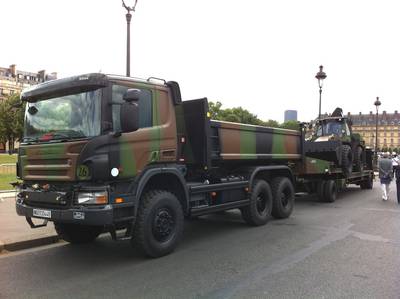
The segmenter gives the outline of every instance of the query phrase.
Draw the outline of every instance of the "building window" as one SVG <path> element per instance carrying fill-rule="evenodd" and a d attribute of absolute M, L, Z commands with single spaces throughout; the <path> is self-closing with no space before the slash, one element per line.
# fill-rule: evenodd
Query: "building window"
<path fill-rule="evenodd" d="M 13 95 L 14 94 L 14 90 L 10 90 L 10 95 Z"/>

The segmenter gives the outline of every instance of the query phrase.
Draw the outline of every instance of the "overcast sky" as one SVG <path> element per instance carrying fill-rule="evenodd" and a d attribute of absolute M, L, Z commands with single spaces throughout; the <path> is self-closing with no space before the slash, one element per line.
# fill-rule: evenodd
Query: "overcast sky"
<path fill-rule="evenodd" d="M 284 109 L 298 109 L 299 119 L 305 121 L 315 118 L 318 113 L 318 84 L 314 77 L 321 63 L 328 76 L 324 83 L 322 99 L 322 111 L 332 112 L 336 106 L 342 107 L 345 112 L 366 113 L 374 109 L 375 97 L 379 96 L 382 102 L 381 110 L 392 112 L 400 109 L 400 89 L 398 85 L 400 69 L 400 22 L 398 1 L 338 0 L 333 1 L 315 0 L 244 1 L 228 0 L 138 0 L 131 27 L 131 75 L 143 78 L 154 76 L 180 82 L 183 99 L 206 97 L 213 101 L 221 101 L 225 107 L 242 106 L 265 120 L 272 119 L 283 121 Z M 11 64 L 16 64 L 18 70 L 58 72 L 59 78 L 79 74 L 98 71 L 124 75 L 126 70 L 126 27 L 125 12 L 119 0 L 0 0 L 1 21 L 0 66 L 7 67 Z M 125 0 L 131 4 L 133 0 Z"/>

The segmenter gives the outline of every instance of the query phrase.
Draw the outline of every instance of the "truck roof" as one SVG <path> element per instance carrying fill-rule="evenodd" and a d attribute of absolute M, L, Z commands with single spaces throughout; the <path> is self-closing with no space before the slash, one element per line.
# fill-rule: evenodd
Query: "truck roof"
<path fill-rule="evenodd" d="M 167 87 L 169 82 L 161 79 L 155 78 L 144 79 L 117 75 L 111 75 L 99 73 L 89 73 L 80 75 L 63 78 L 44 82 L 40 84 L 34 85 L 24 90 L 21 94 L 21 100 L 30 102 L 34 102 L 40 99 L 45 99 L 59 95 L 65 94 L 65 93 L 70 91 L 75 92 L 82 92 L 92 90 L 99 88 L 106 87 L 109 82 L 116 81 L 136 82 L 152 86 Z"/>

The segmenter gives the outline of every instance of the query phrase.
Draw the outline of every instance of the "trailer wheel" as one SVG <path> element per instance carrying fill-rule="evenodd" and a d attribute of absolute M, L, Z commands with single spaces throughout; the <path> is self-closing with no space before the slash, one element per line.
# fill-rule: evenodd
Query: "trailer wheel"
<path fill-rule="evenodd" d="M 354 159 L 355 169 L 357 172 L 361 172 L 363 169 L 363 162 L 362 158 L 363 154 L 363 150 L 361 146 L 357 146 L 355 153 Z"/>
<path fill-rule="evenodd" d="M 317 187 L 317 194 L 318 200 L 322 202 L 323 201 L 325 201 L 325 193 L 324 195 L 325 185 L 326 181 L 322 180 L 318 182 Z"/>
<path fill-rule="evenodd" d="M 146 193 L 141 200 L 137 214 L 137 219 L 135 224 L 133 238 L 131 239 L 132 245 L 137 247 L 142 253 L 150 257 L 160 257 L 170 253 L 174 250 L 182 236 L 183 230 L 184 217 L 181 205 L 175 195 L 169 192 L 161 190 L 153 190 Z"/>
<path fill-rule="evenodd" d="M 353 154 L 350 146 L 348 145 L 342 145 L 342 154 L 341 161 L 342 169 L 346 177 L 350 176 L 352 172 L 353 164 Z"/>
<path fill-rule="evenodd" d="M 242 217 L 247 224 L 254 226 L 258 226 L 266 224 L 270 218 L 273 202 L 271 189 L 269 185 L 266 181 L 262 180 L 255 180 L 252 189 L 250 197 L 250 204 L 247 206 L 242 208 L 241 211 Z"/>
<path fill-rule="evenodd" d="M 76 224 L 59 223 L 55 222 L 54 224 L 56 232 L 60 238 L 70 243 L 75 244 L 89 243 L 94 241 L 100 234 L 103 230 L 103 227 L 99 226 L 80 225 Z"/>
<path fill-rule="evenodd" d="M 333 180 L 327 180 L 324 186 L 324 201 L 327 202 L 331 202 L 329 203 L 335 202 L 337 195 L 337 189 L 336 182 Z"/>
<path fill-rule="evenodd" d="M 273 180 L 271 185 L 272 187 L 273 200 L 272 215 L 275 218 L 279 219 L 288 218 L 291 214 L 293 210 L 294 206 L 294 202 L 295 194 L 293 185 L 289 178 L 285 177 L 278 177 Z"/>
<path fill-rule="evenodd" d="M 371 177 L 373 176 L 369 177 L 365 180 L 360 183 L 361 190 L 362 189 L 369 189 L 367 190 L 373 189 L 373 177 Z"/>

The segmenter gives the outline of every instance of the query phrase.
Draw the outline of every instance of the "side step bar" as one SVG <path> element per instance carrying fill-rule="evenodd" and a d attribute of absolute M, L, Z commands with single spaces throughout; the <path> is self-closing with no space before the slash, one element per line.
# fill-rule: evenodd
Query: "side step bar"
<path fill-rule="evenodd" d="M 250 200 L 248 199 L 244 199 L 246 200 L 243 200 L 231 202 L 226 203 L 213 206 L 202 207 L 198 208 L 192 208 L 191 213 L 192 216 L 197 216 L 211 213 L 225 210 L 237 208 L 245 206 L 249 204 Z"/>

